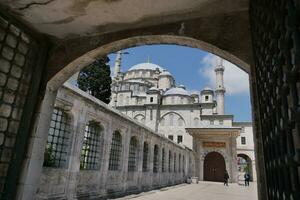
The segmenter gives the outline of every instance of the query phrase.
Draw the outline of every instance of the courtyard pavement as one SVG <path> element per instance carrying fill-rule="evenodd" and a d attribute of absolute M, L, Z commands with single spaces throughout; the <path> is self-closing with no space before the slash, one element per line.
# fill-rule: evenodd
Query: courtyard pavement
<path fill-rule="evenodd" d="M 147 192 L 136 195 L 132 195 L 121 198 L 118 198 L 118 200 L 127 200 L 131 199 L 138 200 L 257 200 L 257 187 L 256 183 L 250 183 L 250 187 L 246 187 L 242 185 L 234 184 L 230 184 L 226 188 L 222 183 L 208 182 L 199 182 L 199 184 L 183 184 L 175 186 Z"/>

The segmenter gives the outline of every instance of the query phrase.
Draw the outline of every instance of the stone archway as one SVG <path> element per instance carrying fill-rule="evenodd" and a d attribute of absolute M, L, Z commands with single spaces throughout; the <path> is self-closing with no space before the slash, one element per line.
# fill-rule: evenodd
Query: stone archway
<path fill-rule="evenodd" d="M 250 174 L 250 181 L 253 181 L 253 164 L 251 159 L 248 155 L 244 154 L 239 154 L 237 155 L 238 159 L 238 169 L 239 173 L 242 173 L 239 175 L 243 175 L 246 171 L 247 172 Z M 243 180 L 243 177 L 242 178 Z"/>
<path fill-rule="evenodd" d="M 204 176 L 204 181 L 209 181 L 222 182 L 224 179 L 224 173 L 226 169 L 225 159 L 224 158 L 220 153 L 216 152 L 210 152 L 205 156 L 204 163 L 204 172 L 203 170 Z"/>

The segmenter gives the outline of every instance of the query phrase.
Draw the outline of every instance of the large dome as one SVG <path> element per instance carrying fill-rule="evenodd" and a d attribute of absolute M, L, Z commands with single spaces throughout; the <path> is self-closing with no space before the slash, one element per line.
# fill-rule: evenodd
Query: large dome
<path fill-rule="evenodd" d="M 190 96 L 188 92 L 184 89 L 180 87 L 181 88 L 177 87 L 176 88 L 172 88 L 166 91 L 164 95 L 166 96 L 167 95 L 179 95 Z"/>
<path fill-rule="evenodd" d="M 158 67 L 159 71 L 163 71 L 164 69 L 158 65 L 151 63 L 141 63 L 136 65 L 135 65 L 131 67 L 128 71 L 137 70 L 156 70 Z"/>

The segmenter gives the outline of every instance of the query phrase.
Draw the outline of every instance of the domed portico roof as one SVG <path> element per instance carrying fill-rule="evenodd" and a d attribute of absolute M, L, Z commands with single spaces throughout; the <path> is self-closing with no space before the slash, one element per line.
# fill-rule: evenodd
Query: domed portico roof
<path fill-rule="evenodd" d="M 137 70 L 153 70 L 153 71 L 157 69 L 158 67 L 159 71 L 163 71 L 164 69 L 158 65 L 151 63 L 141 63 L 136 65 L 135 65 L 131 67 L 128 71 Z"/>
<path fill-rule="evenodd" d="M 172 88 L 166 91 L 164 95 L 164 96 L 171 95 L 179 95 L 190 96 L 188 92 L 184 89 L 183 88 L 175 87 L 177 88 Z"/>

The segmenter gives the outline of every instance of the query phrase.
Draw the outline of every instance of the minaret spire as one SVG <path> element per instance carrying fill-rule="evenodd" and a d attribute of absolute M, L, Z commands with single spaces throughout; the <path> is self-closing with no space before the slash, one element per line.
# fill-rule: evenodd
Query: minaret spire
<path fill-rule="evenodd" d="M 219 115 L 223 115 L 224 113 L 224 96 L 226 89 L 225 91 L 224 82 L 223 76 L 225 68 L 224 69 L 223 60 L 224 59 L 217 57 L 217 61 L 215 69 L 216 77 L 216 88 L 215 92 L 216 94 L 217 108 L 217 112 Z"/>
<path fill-rule="evenodd" d="M 121 59 L 122 54 L 122 50 L 121 50 L 117 52 L 116 61 L 115 59 L 114 73 L 114 77 L 118 77 L 117 76 L 121 71 L 121 63 L 122 57 Z"/>

